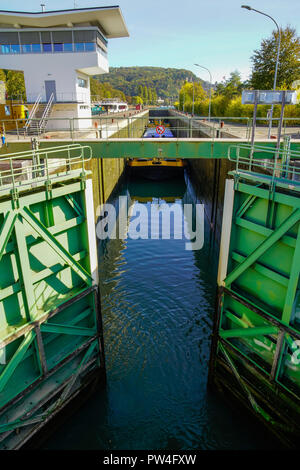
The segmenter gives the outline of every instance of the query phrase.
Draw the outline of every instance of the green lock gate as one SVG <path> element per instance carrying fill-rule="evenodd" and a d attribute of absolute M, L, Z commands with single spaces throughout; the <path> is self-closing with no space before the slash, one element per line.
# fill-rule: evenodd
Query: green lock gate
<path fill-rule="evenodd" d="M 227 396 L 234 395 L 281 439 L 286 446 L 293 446 L 300 435 L 300 293 L 299 286 L 300 250 L 300 170 L 293 160 L 299 158 L 299 152 L 289 152 L 287 160 L 284 150 L 271 155 L 273 159 L 261 160 L 259 154 L 268 150 L 257 146 L 238 145 L 228 149 L 229 159 L 236 162 L 236 169 L 230 173 L 233 178 L 226 180 L 226 186 L 219 262 L 218 283 L 219 289 L 210 368 L 210 382 L 216 385 Z"/>
<path fill-rule="evenodd" d="M 59 147 L 20 153 L 0 160 L 0 449 L 16 449 L 21 447 L 53 418 L 61 409 L 90 384 L 105 376 L 105 370 L 98 288 L 98 274 L 92 184 L 89 173 L 85 169 L 85 163 L 92 157 L 90 147 L 74 144 Z"/>

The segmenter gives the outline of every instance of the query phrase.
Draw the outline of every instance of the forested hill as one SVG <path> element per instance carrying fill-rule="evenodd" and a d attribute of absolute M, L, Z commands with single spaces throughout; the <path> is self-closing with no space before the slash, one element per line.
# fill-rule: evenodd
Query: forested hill
<path fill-rule="evenodd" d="M 167 97 L 172 97 L 176 98 L 182 86 L 187 79 L 190 81 L 200 81 L 193 72 L 183 69 L 152 67 L 121 67 L 117 68 L 111 67 L 108 74 L 99 75 L 94 77 L 101 83 L 108 83 L 114 88 L 120 90 L 127 96 L 138 96 L 140 93 L 140 86 L 150 88 L 155 90 L 158 97 L 164 98 Z M 210 84 L 201 80 L 202 86 L 207 89 Z"/>

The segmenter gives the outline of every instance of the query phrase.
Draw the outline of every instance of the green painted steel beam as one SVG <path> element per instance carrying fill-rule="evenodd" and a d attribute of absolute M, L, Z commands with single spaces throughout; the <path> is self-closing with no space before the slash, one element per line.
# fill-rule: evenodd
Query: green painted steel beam
<path fill-rule="evenodd" d="M 4 220 L 0 234 L 0 262 L 2 258 L 2 257 L 4 253 L 9 239 L 11 235 L 14 228 L 15 222 L 18 214 L 16 210 L 11 212 L 7 212 L 5 215 Z"/>
<path fill-rule="evenodd" d="M 272 234 L 273 230 L 269 228 L 259 224 L 240 217 L 237 217 L 234 221 L 235 224 L 250 231 L 260 234 L 266 237 L 270 236 Z M 282 243 L 283 243 L 293 248 L 296 246 L 296 239 L 291 236 L 287 235 L 283 235 L 282 240 L 281 238 Z"/>
<path fill-rule="evenodd" d="M 2 392 L 7 383 L 18 366 L 21 362 L 26 352 L 36 336 L 33 330 L 26 335 L 18 348 L 4 369 L 0 376 L 0 392 Z"/>
<path fill-rule="evenodd" d="M 77 214 L 79 217 L 83 216 L 83 210 L 77 202 L 73 196 L 69 194 L 65 196 L 66 198 L 66 199 L 70 205 Z"/>
<path fill-rule="evenodd" d="M 229 146 L 236 145 L 248 141 L 240 139 L 217 139 L 219 140 L 194 138 L 176 139 L 159 138 L 153 139 L 131 139 L 125 138 L 123 139 L 111 139 L 100 141 L 82 141 L 78 142 L 83 145 L 87 144 L 92 148 L 93 158 L 153 158 L 157 157 L 164 158 L 185 158 L 189 159 L 198 158 L 223 158 L 227 159 L 228 150 Z M 276 149 L 276 143 L 268 141 L 264 141 L 265 146 Z M 270 158 L 270 154 L 266 153 L 261 153 L 259 157 L 263 159 Z M 59 145 L 57 140 L 54 145 Z M 46 145 L 50 145 L 48 140 Z"/>
<path fill-rule="evenodd" d="M 283 322 L 288 323 L 290 322 L 291 315 L 292 313 L 295 300 L 296 292 L 298 285 L 299 280 L 300 262 L 300 222 L 298 228 L 297 240 L 291 267 L 289 281 L 285 300 L 282 317 Z"/>
<path fill-rule="evenodd" d="M 264 241 L 240 264 L 226 277 L 225 282 L 225 287 L 229 286 L 254 263 L 275 243 L 291 228 L 299 221 L 300 217 L 300 209 L 297 209 L 275 230 Z"/>
<path fill-rule="evenodd" d="M 239 337 L 243 338 L 244 337 L 252 337 L 277 334 L 278 330 L 276 327 L 272 326 L 265 326 L 261 327 L 254 327 L 242 328 L 230 329 L 226 330 L 222 329 L 220 331 L 220 336 L 225 339 L 228 338 Z"/>
<path fill-rule="evenodd" d="M 43 323 L 41 326 L 41 331 L 43 332 L 61 334 L 73 335 L 86 336 L 93 336 L 96 334 L 96 330 L 91 328 L 80 327 L 50 323 Z"/>
<path fill-rule="evenodd" d="M 227 159 L 229 146 L 249 143 L 247 139 L 227 139 L 179 138 L 166 139 L 162 138 L 151 139 L 135 138 L 112 138 L 105 140 L 92 139 L 76 141 L 78 144 L 87 145 L 92 148 L 93 158 L 151 158 L 159 156 L 166 158 L 222 158 Z M 40 140 L 40 149 L 50 147 L 55 147 L 66 144 L 66 140 Z M 276 142 L 262 139 L 256 142 L 256 143 L 275 150 L 276 146 Z M 30 144 L 18 141 L 12 143 L 17 150 L 30 149 Z M 300 143 L 296 142 L 291 142 L 291 150 L 300 150 Z M 263 159 L 270 158 L 270 154 L 261 152 L 256 157 Z M 64 158 L 63 153 L 55 155 L 55 158 Z M 68 143 L 72 143 L 71 139 Z"/>
<path fill-rule="evenodd" d="M 289 283 L 289 279 L 286 277 L 265 266 L 261 263 L 255 262 L 252 266 L 253 270 L 254 269 L 261 274 L 265 276 L 286 287 L 287 287 Z M 244 262 L 247 257 L 246 256 L 236 252 L 232 252 L 232 259 L 237 262 L 240 263 Z"/>
<path fill-rule="evenodd" d="M 47 192 L 43 186 L 39 192 L 35 192 L 28 194 L 28 192 L 23 193 L 19 192 L 18 198 L 19 208 L 27 207 L 33 204 L 41 203 L 49 199 Z M 62 185 L 53 185 L 51 193 L 52 195 L 52 200 L 59 197 L 64 196 L 67 194 L 72 194 L 81 190 L 81 181 L 77 180 L 76 182 L 68 182 Z M 6 198 L 0 201 L 0 212 L 5 212 L 13 210 L 14 206 L 12 198 L 8 198 L 10 199 Z"/>
<path fill-rule="evenodd" d="M 244 202 L 240 207 L 236 213 L 236 217 L 239 218 L 237 217 L 241 218 L 243 215 L 255 201 L 257 196 L 249 195 Z"/>
<path fill-rule="evenodd" d="M 246 321 L 241 318 L 240 318 L 227 310 L 226 310 L 223 312 L 226 318 L 231 321 L 237 325 L 242 328 L 248 328 L 249 326 L 249 325 Z"/>
<path fill-rule="evenodd" d="M 251 194 L 263 199 L 270 200 L 270 190 L 263 189 L 257 186 L 254 186 L 240 182 L 238 184 L 238 191 L 244 193 L 248 195 Z M 286 194 L 276 191 L 273 196 L 273 201 L 297 208 L 300 208 L 300 199 L 299 197 Z"/>
<path fill-rule="evenodd" d="M 15 230 L 17 246 L 17 256 L 20 269 L 22 289 L 22 294 L 24 302 L 28 321 L 36 319 L 37 308 L 36 304 L 36 300 L 33 287 L 32 278 L 32 271 L 30 265 L 26 235 L 24 224 L 22 224 L 19 218 L 15 223 Z"/>
<path fill-rule="evenodd" d="M 91 286 L 92 282 L 92 278 L 90 275 L 74 258 L 58 241 L 47 229 L 34 215 L 29 208 L 24 208 L 20 210 L 22 216 L 28 223 L 40 236 L 44 240 L 48 243 L 48 244 L 65 263 L 70 266 L 73 271 L 82 278 L 84 282 Z"/>

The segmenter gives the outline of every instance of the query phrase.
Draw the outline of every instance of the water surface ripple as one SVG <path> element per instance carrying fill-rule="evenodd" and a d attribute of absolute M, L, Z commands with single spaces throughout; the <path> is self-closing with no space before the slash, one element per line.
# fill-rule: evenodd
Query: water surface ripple
<path fill-rule="evenodd" d="M 99 258 L 104 335 L 108 383 L 106 391 L 99 389 L 89 400 L 47 443 L 46 448 L 113 449 L 237 449 L 262 448 L 270 446 L 262 432 L 256 429 L 248 418 L 227 405 L 220 396 L 207 391 L 206 386 L 215 292 L 216 255 L 209 245 L 209 225 L 206 219 L 204 247 L 198 251 L 185 251 L 185 240 L 111 240 L 102 245 Z M 151 201 L 151 193 L 160 204 L 171 194 L 180 202 L 195 203 L 195 196 L 190 182 L 176 181 L 153 183 L 138 180 L 125 184 L 120 192 L 137 198 L 145 195 L 150 199 L 143 202 L 149 208 Z"/>

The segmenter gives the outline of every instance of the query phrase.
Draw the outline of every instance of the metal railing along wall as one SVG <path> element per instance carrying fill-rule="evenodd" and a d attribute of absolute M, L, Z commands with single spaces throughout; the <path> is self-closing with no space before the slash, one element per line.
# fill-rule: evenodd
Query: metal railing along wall
<path fill-rule="evenodd" d="M 93 138 L 104 138 L 119 137 L 118 132 L 127 127 L 130 128 L 124 137 L 136 137 L 132 132 L 131 126 L 134 121 L 135 125 L 135 131 L 140 133 L 140 138 L 147 126 L 156 126 L 152 123 L 145 124 L 145 117 L 140 114 L 144 112 L 133 110 L 128 113 L 122 111 L 118 113 L 110 113 L 103 115 L 94 115 L 90 117 L 70 118 L 59 118 L 53 117 L 47 118 L 47 125 L 43 133 L 48 138 L 55 137 L 76 139 L 80 137 Z M 163 122 L 167 122 L 175 138 L 210 138 L 215 139 L 222 138 L 245 139 L 250 142 L 252 121 L 250 118 L 225 117 L 214 117 L 209 123 L 206 116 L 195 117 L 183 116 L 173 116 L 161 115 L 150 119 L 158 123 Z M 16 135 L 18 139 L 27 137 L 26 131 L 28 126 L 24 126 L 24 120 L 4 119 L 0 121 L 0 127 L 6 131 L 7 135 L 11 134 Z M 300 118 L 285 118 L 283 127 L 282 138 L 289 136 L 296 138 L 300 138 Z M 267 125 L 257 127 L 256 138 L 266 139 L 268 129 Z M 273 128 L 273 134 L 272 138 L 276 138 L 277 129 Z M 32 123 L 36 119 L 28 117 Z M 274 122 L 279 121 L 279 119 L 273 118 Z"/>
<path fill-rule="evenodd" d="M 21 189 L 25 186 L 30 186 L 38 184 L 48 184 L 60 179 L 72 176 L 73 171 L 79 171 L 82 177 L 85 175 L 85 163 L 92 158 L 92 151 L 90 147 L 86 145 L 74 144 L 69 145 L 45 148 L 36 150 L 25 151 L 6 155 L 0 159 L 0 193 L 9 190 L 14 192 Z"/>

